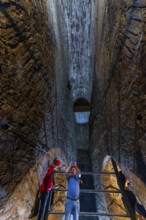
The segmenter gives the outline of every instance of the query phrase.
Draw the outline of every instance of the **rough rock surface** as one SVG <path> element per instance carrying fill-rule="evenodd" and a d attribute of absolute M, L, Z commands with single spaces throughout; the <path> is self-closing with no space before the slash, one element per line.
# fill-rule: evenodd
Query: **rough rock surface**
<path fill-rule="evenodd" d="M 0 203 L 1 207 L 0 218 L 5 219 L 28 219 L 37 190 L 48 165 L 56 156 L 60 156 L 65 165 L 71 160 L 77 157 L 77 149 L 90 149 L 93 171 L 101 171 L 105 156 L 110 155 L 120 165 L 125 175 L 129 178 L 135 194 L 146 207 L 146 172 L 146 93 L 146 0 L 140 0 L 114 0 L 84 1 L 76 0 L 72 1 L 68 0 L 1 0 L 0 5 L 0 122 Z M 74 101 L 79 97 L 84 97 L 90 102 L 91 112 L 89 125 L 81 126 L 75 124 L 73 108 Z M 110 197 L 98 196 L 97 201 L 98 207 L 106 206 L 109 210 L 114 198 Z M 57 207 L 62 211 L 64 200 L 60 201 L 63 196 L 58 195 L 59 202 Z M 102 179 L 95 180 L 95 185 L 102 186 Z M 109 183 L 110 179 L 103 179 L 105 185 Z M 89 99 L 92 91 L 92 100 Z M 69 88 L 68 83 L 71 83 Z"/>
<path fill-rule="evenodd" d="M 146 116 L 145 118 L 146 80 L 145 74 L 146 70 L 145 54 L 146 54 L 145 46 L 146 36 L 145 32 L 146 22 L 146 1 L 107 1 L 100 5 L 101 1 L 99 1 L 99 5 L 97 27 L 100 26 L 100 30 L 97 35 L 96 72 L 95 70 L 92 100 L 93 107 L 90 124 L 90 137 L 92 148 L 92 155 L 94 159 L 94 168 L 99 167 L 106 155 L 109 155 L 114 158 L 116 162 L 120 164 L 125 174 L 129 179 L 135 192 L 142 202 L 142 203 L 146 205 L 146 196 L 145 192 L 146 176 L 145 172 L 146 164 L 146 151 L 145 147 L 146 143 L 145 132 Z"/>

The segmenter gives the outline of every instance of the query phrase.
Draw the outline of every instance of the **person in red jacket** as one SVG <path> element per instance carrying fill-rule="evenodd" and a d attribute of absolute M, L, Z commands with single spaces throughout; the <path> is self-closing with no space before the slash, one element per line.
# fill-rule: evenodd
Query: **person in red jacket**
<path fill-rule="evenodd" d="M 56 159 L 54 159 L 53 163 L 50 165 L 40 186 L 40 199 L 39 210 L 37 218 L 37 220 L 47 219 L 48 211 L 50 200 L 51 191 L 53 188 L 54 170 L 60 166 L 60 160 Z"/>

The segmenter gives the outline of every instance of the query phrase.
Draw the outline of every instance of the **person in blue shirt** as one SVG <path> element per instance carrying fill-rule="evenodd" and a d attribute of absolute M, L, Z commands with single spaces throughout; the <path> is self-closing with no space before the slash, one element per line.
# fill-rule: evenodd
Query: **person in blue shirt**
<path fill-rule="evenodd" d="M 70 220 L 71 214 L 73 214 L 73 220 L 78 220 L 79 218 L 80 205 L 79 201 L 80 187 L 80 183 L 81 173 L 78 167 L 77 166 L 76 162 L 71 162 L 69 166 L 66 171 L 66 175 L 68 183 L 67 197 L 66 201 L 65 210 L 65 220 Z"/>

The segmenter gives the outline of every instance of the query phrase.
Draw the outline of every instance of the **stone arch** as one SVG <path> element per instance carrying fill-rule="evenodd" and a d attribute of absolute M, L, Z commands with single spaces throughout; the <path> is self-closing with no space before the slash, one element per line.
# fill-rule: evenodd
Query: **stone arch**
<path fill-rule="evenodd" d="M 73 108 L 74 112 L 86 112 L 90 111 L 90 104 L 87 99 L 83 98 L 78 98 L 74 103 Z"/>

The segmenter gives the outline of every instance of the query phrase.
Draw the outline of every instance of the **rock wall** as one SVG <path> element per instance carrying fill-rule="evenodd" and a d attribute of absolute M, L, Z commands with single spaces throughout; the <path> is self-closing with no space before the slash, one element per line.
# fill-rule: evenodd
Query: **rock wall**
<path fill-rule="evenodd" d="M 5 219 L 25 219 L 30 213 L 33 202 L 40 183 L 50 161 L 52 161 L 55 156 L 59 156 L 63 159 L 64 163 L 68 163 L 66 157 L 69 153 L 68 146 L 72 146 L 68 134 L 68 126 L 64 119 L 67 114 L 67 104 L 66 99 L 60 104 L 59 100 L 56 96 L 57 92 L 61 91 L 68 96 L 68 90 L 65 83 L 60 86 L 59 81 L 56 81 L 56 75 L 59 75 L 56 66 L 56 56 L 57 50 L 54 31 L 52 27 L 52 21 L 48 11 L 48 5 L 46 1 L 35 0 L 33 1 L 9 1 L 5 0 L 0 3 L 1 26 L 0 33 L 1 37 L 0 42 L 1 49 L 0 54 L 1 71 L 0 90 L 0 120 L 1 118 L 0 143 L 1 152 L 0 159 L 0 176 L 1 180 L 0 195 L 0 205 L 4 207 L 1 210 L 0 218 Z M 64 139 L 68 139 L 69 145 L 64 144 Z"/>
<path fill-rule="evenodd" d="M 39 1 L 3 1 L 0 3 L 1 23 L 1 31 L 0 29 L 1 38 L 0 42 L 1 48 L 0 57 L 1 61 L 0 100 L 1 105 L 0 114 L 1 119 L 8 121 L 15 128 L 22 133 L 28 138 L 37 144 L 39 131 L 41 126 L 44 121 L 44 115 L 46 110 L 52 106 L 52 100 L 51 95 L 53 87 L 55 59 L 55 52 L 52 43 L 51 34 L 51 30 L 49 30 L 47 13 L 45 11 L 46 6 L 45 2 Z M 37 147 L 27 144 L 18 135 L 14 134 L 12 130 L 9 129 L 5 131 L 1 129 L 1 159 L 0 157 L 2 180 L 2 203 L 8 198 L 14 189 L 35 162 L 36 158 Z"/>
<path fill-rule="evenodd" d="M 145 173 L 146 163 L 146 153 L 145 144 L 146 146 L 145 129 L 146 120 L 145 113 L 145 103 L 146 99 L 145 92 L 146 81 L 145 72 L 146 71 L 145 56 L 146 52 L 145 47 L 146 36 L 145 31 L 145 25 L 146 19 L 145 15 L 146 11 L 146 1 L 104 1 L 100 0 L 98 4 L 97 35 L 96 65 L 94 77 L 94 82 L 92 98 L 92 103 L 93 107 L 90 120 L 90 138 L 92 157 L 94 164 L 94 169 L 99 169 L 105 156 L 109 155 L 115 159 L 117 163 L 120 163 L 123 171 L 130 181 L 134 191 L 141 201 L 146 205 L 146 199 L 145 191 L 146 177 Z"/>
<path fill-rule="evenodd" d="M 76 131 L 75 118 L 73 110 L 73 105 L 74 103 L 72 99 L 71 93 L 71 89 L 68 85 L 69 81 L 69 71 L 70 65 L 69 61 L 68 46 L 66 39 L 67 35 L 69 34 L 66 28 L 66 21 L 64 16 L 65 12 L 64 13 L 66 1 L 64 2 L 59 0 L 53 1 L 48 0 L 47 3 L 51 22 L 55 35 L 56 50 L 55 69 L 55 80 L 54 97 L 56 105 L 53 111 L 56 115 L 55 123 L 56 145 L 57 146 L 62 148 L 66 157 L 69 161 L 76 157 L 77 140 L 76 135 Z"/>
<path fill-rule="evenodd" d="M 76 98 L 86 95 L 89 100 L 92 87 L 92 71 L 95 70 L 94 74 L 90 123 L 90 144 L 93 164 L 93 168 L 97 171 L 102 168 L 102 163 L 106 155 L 112 156 L 121 166 L 123 171 L 131 182 L 135 193 L 146 206 L 145 186 L 146 182 L 145 169 L 146 163 L 145 104 L 146 69 L 145 58 L 146 53 L 145 48 L 146 33 L 145 28 L 146 16 L 146 5 L 145 0 L 118 1 L 114 0 L 84 1 L 79 1 L 74 5 L 75 1 L 55 0 L 33 0 L 29 1 L 3 0 L 0 4 L 1 27 L 0 32 L 0 44 L 1 48 L 0 55 L 0 69 L 1 73 L 0 86 L 0 147 L 1 151 L 0 160 L 0 177 L 1 181 L 0 196 L 1 213 L 0 218 L 5 219 L 27 219 L 40 183 L 50 161 L 56 156 L 60 156 L 65 164 L 76 157 L 76 148 L 88 147 L 88 125 L 85 130 L 75 124 L 73 105 Z M 97 25 L 96 32 L 96 47 L 93 48 L 95 36 L 94 26 Z M 95 68 L 93 64 L 94 49 L 96 50 Z M 86 145 L 83 146 L 84 140 L 84 131 L 86 138 Z M 96 25 L 96 7 L 98 5 L 97 20 Z M 83 36 L 84 34 L 89 32 L 89 36 Z M 79 18 L 84 15 L 83 19 Z"/>

